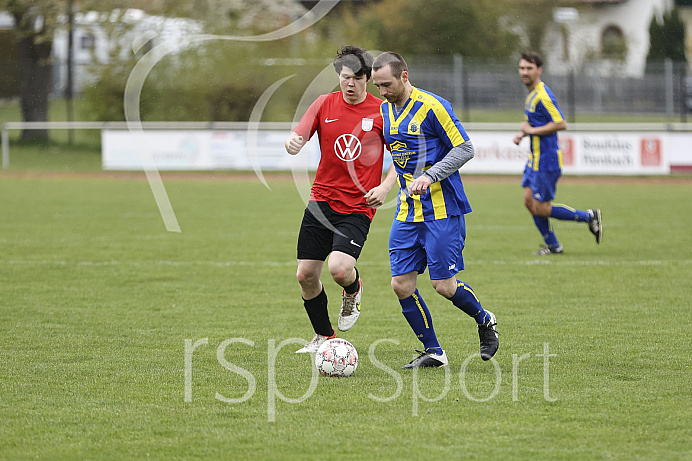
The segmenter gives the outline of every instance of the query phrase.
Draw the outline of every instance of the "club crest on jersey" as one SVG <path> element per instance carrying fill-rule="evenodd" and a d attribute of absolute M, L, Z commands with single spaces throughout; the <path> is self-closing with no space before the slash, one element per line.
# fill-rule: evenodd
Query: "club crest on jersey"
<path fill-rule="evenodd" d="M 409 126 L 409 132 L 415 134 L 417 134 L 419 131 L 420 127 L 419 123 L 415 120 L 412 120 Z"/>
<path fill-rule="evenodd" d="M 407 144 L 400 141 L 396 141 L 390 145 L 390 149 L 393 161 L 402 168 L 405 168 L 410 157 L 412 153 L 408 148 Z"/>
<path fill-rule="evenodd" d="M 361 127 L 363 131 L 367 132 L 371 131 L 374 125 L 374 119 L 368 118 L 363 118 L 362 120 Z"/>
<path fill-rule="evenodd" d="M 334 152 L 340 159 L 346 162 L 350 162 L 356 160 L 360 155 L 362 151 L 362 146 L 360 140 L 352 134 L 343 134 L 337 138 L 334 144 Z"/>
<path fill-rule="evenodd" d="M 396 141 L 389 146 L 392 152 L 397 151 L 403 151 L 408 149 L 408 147 L 405 142 L 398 141 Z"/>

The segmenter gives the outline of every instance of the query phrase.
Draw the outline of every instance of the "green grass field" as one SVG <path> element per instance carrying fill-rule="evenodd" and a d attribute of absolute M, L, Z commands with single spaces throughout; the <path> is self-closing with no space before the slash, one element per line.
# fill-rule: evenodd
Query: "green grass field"
<path fill-rule="evenodd" d="M 148 183 L 142 178 L 63 174 L 43 174 L 0 173 L 0 276 L 3 282 L 0 292 L 0 459 L 413 459 L 643 459 L 690 459 L 692 455 L 690 304 L 692 297 L 692 181 L 684 178 L 632 181 L 561 180 L 558 201 L 582 208 L 600 206 L 605 220 L 604 242 L 597 246 L 584 224 L 556 223 L 566 254 L 549 258 L 533 256 L 541 240 L 522 204 L 518 178 L 468 178 L 465 185 L 475 211 L 468 216 L 467 269 L 461 275 L 497 316 L 501 345 L 494 362 L 482 362 L 478 356 L 478 337 L 474 322 L 433 292 L 426 274 L 420 277 L 420 290 L 432 312 L 439 338 L 450 359 L 450 367 L 411 373 L 400 369 L 419 347 L 389 286 L 387 239 L 392 208 L 379 211 L 358 267 L 365 281 L 362 316 L 355 328 L 341 335 L 358 347 L 360 364 L 353 378 L 318 378 L 315 384 L 310 357 L 293 354 L 312 334 L 295 278 L 295 240 L 304 206 L 292 181 L 269 174 L 269 191 L 254 178 L 223 175 L 163 176 L 182 233 L 166 232 Z M 324 279 L 335 324 L 341 292 L 332 281 Z"/>

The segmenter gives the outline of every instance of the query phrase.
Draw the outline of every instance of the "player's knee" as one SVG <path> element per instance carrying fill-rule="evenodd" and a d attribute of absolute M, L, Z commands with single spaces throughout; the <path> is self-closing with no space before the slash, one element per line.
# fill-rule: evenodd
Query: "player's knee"
<path fill-rule="evenodd" d="M 354 268 L 350 265 L 340 265 L 330 265 L 329 268 L 330 274 L 335 282 L 341 286 L 345 286 L 349 285 L 354 282 L 355 272 Z"/>
<path fill-rule="evenodd" d="M 535 202 L 533 214 L 536 216 L 549 218 L 551 215 L 551 210 L 552 206 L 550 202 Z"/>
<path fill-rule="evenodd" d="M 439 294 L 446 298 L 450 298 L 455 294 L 455 290 L 453 291 L 444 286 L 440 285 L 436 285 L 438 286 L 434 286 L 434 288 L 438 294 Z"/>
<path fill-rule="evenodd" d="M 544 214 L 539 202 L 532 200 L 532 201 L 526 204 L 527 208 L 532 215 L 535 216 L 544 216 Z"/>
<path fill-rule="evenodd" d="M 315 284 L 319 279 L 319 274 L 316 274 L 310 271 L 306 271 L 298 269 L 296 276 L 298 281 L 301 286 L 309 286 Z"/>
<path fill-rule="evenodd" d="M 410 284 L 404 283 L 396 278 L 392 278 L 391 285 L 392 289 L 399 299 L 404 299 L 410 296 L 414 293 L 415 289 L 415 284 L 411 286 Z"/>
<path fill-rule="evenodd" d="M 349 278 L 352 278 L 352 271 L 340 270 L 330 270 L 330 273 L 334 281 L 338 284 L 342 286 L 346 286 L 353 282 L 353 280 L 349 280 Z"/>
<path fill-rule="evenodd" d="M 445 280 L 432 280 L 432 285 L 436 292 L 446 298 L 451 298 L 456 292 L 456 280 L 451 281 Z"/>

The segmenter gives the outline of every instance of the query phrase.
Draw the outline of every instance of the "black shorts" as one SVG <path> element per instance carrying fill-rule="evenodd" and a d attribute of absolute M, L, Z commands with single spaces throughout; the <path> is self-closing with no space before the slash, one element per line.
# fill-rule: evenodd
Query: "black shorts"
<path fill-rule="evenodd" d="M 332 251 L 339 251 L 350 255 L 358 259 L 368 234 L 371 222 L 367 215 L 360 213 L 346 214 L 335 212 L 325 201 L 310 201 L 305 211 L 298 238 L 297 259 L 319 260 L 324 261 Z"/>

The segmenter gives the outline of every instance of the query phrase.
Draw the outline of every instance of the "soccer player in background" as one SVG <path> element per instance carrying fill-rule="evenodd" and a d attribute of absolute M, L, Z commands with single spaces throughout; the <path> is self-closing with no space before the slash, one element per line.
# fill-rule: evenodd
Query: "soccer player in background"
<path fill-rule="evenodd" d="M 393 158 L 399 187 L 398 203 L 389 238 L 390 265 L 392 276 L 391 284 L 402 308 L 402 312 L 423 347 L 418 356 L 402 368 L 439 367 L 448 365 L 447 353 L 441 348 L 434 329 L 430 311 L 416 287 L 418 275 L 429 268 L 431 283 L 435 290 L 476 321 L 480 338 L 480 349 L 482 360 L 491 360 L 499 346 L 495 314 L 483 309 L 477 296 L 470 286 L 456 278 L 457 273 L 464 269 L 463 250 L 466 237 L 465 214 L 472 211 L 464 191 L 459 169 L 474 156 L 473 146 L 449 102 L 436 95 L 411 86 L 406 61 L 397 53 L 387 52 L 377 57 L 373 65 L 373 82 L 385 99 L 381 107 L 384 124 L 384 137 Z"/>
<path fill-rule="evenodd" d="M 530 136 L 530 155 L 525 168 L 522 183 L 524 190 L 524 204 L 533 217 L 535 223 L 546 244 L 536 254 L 540 255 L 563 254 L 563 246 L 559 243 L 551 224 L 549 218 L 568 221 L 586 222 L 590 231 L 595 235 L 597 244 L 601 242 L 603 233 L 600 209 L 578 210 L 563 204 L 552 204 L 563 165 L 562 154 L 559 148 L 557 132 L 568 128 L 553 93 L 541 80 L 543 65 L 541 57 L 535 51 L 522 54 L 519 64 L 519 74 L 529 93 L 525 101 L 525 119 L 521 124 L 521 132 L 514 137 L 514 143 L 518 145 L 525 136 Z"/>
<path fill-rule="evenodd" d="M 333 63 L 338 76 L 341 90 L 320 96 L 312 104 L 285 141 L 285 148 L 290 155 L 297 155 L 314 133 L 318 133 L 321 156 L 299 233 L 297 247 L 298 270 L 297 275 L 305 308 L 315 333 L 313 339 L 296 353 L 315 353 L 323 342 L 336 336 L 328 315 L 328 301 L 320 277 L 325 260 L 329 255 L 328 268 L 333 280 L 343 288 L 341 308 L 338 320 L 339 330 L 346 331 L 354 325 L 360 314 L 363 282 L 355 265 L 364 245 L 376 207 L 382 205 L 395 180 L 393 167 L 386 179 L 382 181 L 384 142 L 382 131 L 382 120 L 379 110 L 381 100 L 367 92 L 367 84 L 371 77 L 373 57 L 358 46 L 346 46 L 339 51 Z"/>

